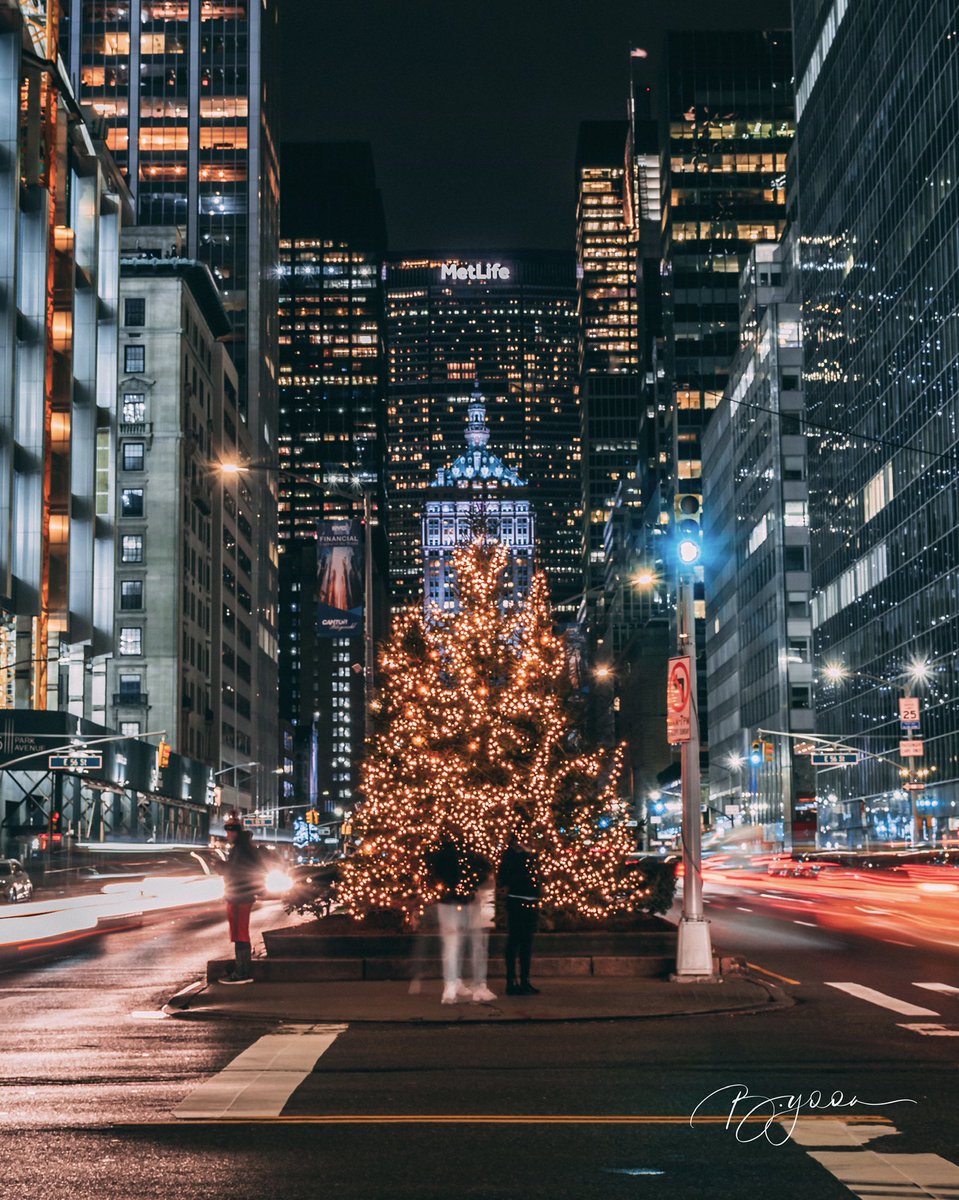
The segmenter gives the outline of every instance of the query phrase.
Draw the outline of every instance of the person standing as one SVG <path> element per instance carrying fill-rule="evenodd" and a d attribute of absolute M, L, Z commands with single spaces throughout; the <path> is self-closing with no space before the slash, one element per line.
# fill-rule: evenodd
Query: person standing
<path fill-rule="evenodd" d="M 514 830 L 500 864 L 499 881 L 506 888 L 507 917 L 508 927 L 505 951 L 506 967 L 506 995 L 537 995 L 540 990 L 530 982 L 530 975 L 533 940 L 537 926 L 541 890 L 538 876 L 536 852 L 522 840 L 519 832 Z M 517 958 L 519 962 L 519 980 L 516 973 Z"/>
<path fill-rule="evenodd" d="M 487 1001 L 496 999 L 486 983 L 488 930 L 481 925 L 479 892 L 492 873 L 492 866 L 484 857 L 461 846 L 448 835 L 429 856 L 429 867 L 434 883 L 440 890 L 438 909 L 439 926 L 442 942 L 442 958 L 444 986 L 441 1003 L 454 1004 L 460 1000 Z M 473 975 L 472 987 L 467 987 L 462 980 L 462 963 L 467 939 L 470 943 Z"/>
<path fill-rule="evenodd" d="M 233 969 L 220 982 L 231 985 L 252 983 L 250 917 L 258 892 L 263 888 L 265 873 L 264 867 L 251 835 L 237 815 L 231 815 L 224 824 L 229 849 L 229 853 L 222 871 L 230 940 L 234 944 L 235 958 Z"/>

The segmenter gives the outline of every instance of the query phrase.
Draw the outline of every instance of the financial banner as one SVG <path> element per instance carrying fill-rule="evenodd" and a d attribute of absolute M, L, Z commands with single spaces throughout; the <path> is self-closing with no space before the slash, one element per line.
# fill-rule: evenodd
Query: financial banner
<path fill-rule="evenodd" d="M 364 565 L 363 559 L 364 551 L 362 523 L 357 520 L 342 520 L 319 521 L 317 547 L 317 636 L 326 638 L 361 636 L 363 627 Z"/>

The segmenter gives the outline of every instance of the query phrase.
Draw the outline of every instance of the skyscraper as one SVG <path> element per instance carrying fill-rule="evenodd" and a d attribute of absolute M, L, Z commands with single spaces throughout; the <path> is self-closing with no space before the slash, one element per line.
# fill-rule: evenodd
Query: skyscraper
<path fill-rule="evenodd" d="M 639 454 L 641 406 L 640 393 L 638 231 L 629 216 L 630 170 L 628 140 L 629 127 L 626 121 L 591 121 L 581 124 L 576 159 L 577 206 L 576 219 L 578 350 L 577 367 L 582 443 L 581 500 L 583 519 L 581 547 L 582 581 L 587 621 L 591 625 L 604 579 L 604 531 L 619 482 L 634 472 Z"/>
<path fill-rule="evenodd" d="M 362 623 L 343 635 L 325 636 L 330 628 L 317 622 L 318 536 L 323 522 L 336 521 L 343 536 L 352 537 L 349 522 L 364 518 L 364 489 L 371 493 L 374 611 L 382 633 L 386 615 L 385 587 L 386 569 L 384 478 L 386 404 L 384 395 L 381 263 L 385 248 L 385 221 L 368 143 L 320 143 L 283 146 L 283 173 L 298 182 L 282 212 L 280 263 L 280 461 L 288 471 L 279 480 L 280 602 L 280 713 L 292 729 L 295 763 L 290 796 L 327 809 L 352 807 L 363 746 L 365 719 L 365 652 Z M 323 526 L 324 537 L 340 536 Z"/>
<path fill-rule="evenodd" d="M 796 247 L 792 236 L 782 246 L 761 243 L 753 248 L 741 279 L 741 344 L 724 395 L 704 434 L 704 530 L 706 547 L 706 669 L 710 711 L 710 805 L 737 825 L 762 826 L 765 841 L 799 850 L 816 842 L 815 798 L 810 757 L 796 752 L 800 737 L 813 731 L 809 555 L 807 440 L 802 434 L 801 339 L 797 272 L 790 269 Z M 759 729 L 773 730 L 759 764 L 750 763 L 751 743 L 760 738 Z"/>
<path fill-rule="evenodd" d="M 277 452 L 276 318 L 277 310 L 278 167 L 271 123 L 277 6 L 265 0 L 75 0 L 63 50 L 78 98 L 103 117 L 107 142 L 127 176 L 140 225 L 181 225 L 185 230 L 185 256 L 208 264 L 221 293 L 232 328 L 226 340 L 238 373 L 238 415 L 252 433 L 250 449 L 254 461 L 275 460 Z M 275 542 L 275 480 L 262 472 L 247 477 L 254 498 L 253 609 L 256 625 L 253 656 L 256 743 L 251 756 L 265 767 L 264 781 L 275 780 L 268 769 L 276 760 L 277 556 Z"/>
<path fill-rule="evenodd" d="M 468 544 L 478 535 L 487 535 L 509 548 L 509 562 L 506 573 L 504 603 L 519 605 L 526 599 L 532 581 L 536 541 L 535 516 L 530 505 L 526 483 L 489 448 L 490 433 L 484 399 L 480 391 L 474 391 L 467 402 L 466 449 L 453 463 L 438 470 L 426 503 L 422 524 L 424 584 L 424 605 L 428 617 L 432 610 L 457 611 L 458 603 L 453 555 L 457 546 Z"/>
<path fill-rule="evenodd" d="M 434 253 L 390 259 L 385 266 L 385 289 L 388 390 L 390 573 L 394 605 L 419 601 L 422 582 L 421 520 L 432 480 L 460 451 L 463 433 L 463 401 L 476 382 L 485 398 L 491 437 L 504 463 L 527 482 L 538 525 L 537 563 L 547 575 L 554 601 L 564 611 L 563 601 L 580 593 L 580 446 L 578 409 L 574 389 L 576 343 L 574 262 L 567 255 L 549 252 L 507 251 L 496 253 Z"/>
<path fill-rule="evenodd" d="M 671 465 L 665 480 L 673 495 L 664 497 L 667 512 L 681 495 L 702 502 L 702 435 L 711 414 L 720 402 L 738 346 L 739 278 L 752 247 L 759 241 L 777 241 L 784 231 L 786 159 L 794 134 L 791 43 L 786 32 L 738 31 L 673 33 L 667 38 L 662 90 L 658 101 L 663 153 L 663 286 L 665 406 L 662 447 Z M 700 565 L 695 584 L 697 646 L 701 655 L 704 645 L 704 592 Z M 706 745 L 706 671 L 698 674 L 701 733 Z"/>
<path fill-rule="evenodd" d="M 959 813 L 959 606 L 956 589 L 959 529 L 955 468 L 959 451 L 959 267 L 955 232 L 959 224 L 959 51 L 954 5 L 946 0 L 889 0 L 879 7 L 865 0 L 796 0 L 797 161 L 802 247 L 804 374 L 811 435 L 810 482 L 817 728 L 854 742 L 865 736 L 870 755 L 858 765 L 832 774 L 819 814 L 828 839 L 855 845 L 872 837 L 940 839 Z M 910 690 L 921 697 L 920 728 L 902 736 L 921 743 L 922 757 L 899 757 L 900 717 L 897 700 Z"/>

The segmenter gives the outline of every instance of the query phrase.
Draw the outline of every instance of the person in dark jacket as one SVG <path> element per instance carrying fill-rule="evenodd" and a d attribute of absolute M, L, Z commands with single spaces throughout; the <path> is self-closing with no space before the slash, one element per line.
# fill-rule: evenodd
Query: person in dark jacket
<path fill-rule="evenodd" d="M 234 943 L 235 959 L 233 969 L 220 982 L 227 984 L 252 984 L 251 957 L 250 915 L 258 894 L 264 883 L 265 872 L 263 863 L 249 831 L 245 830 L 239 817 L 230 816 L 224 826 L 230 852 L 222 869 L 230 940 Z"/>
<path fill-rule="evenodd" d="M 444 986 L 442 1004 L 453 1004 L 460 1000 L 483 1002 L 495 999 L 486 982 L 488 947 L 488 931 L 482 921 L 480 891 L 492 873 L 492 864 L 483 856 L 460 845 L 448 835 L 428 856 L 428 864 L 434 885 L 440 889 L 438 916 L 441 936 Z M 467 939 L 470 943 L 473 980 L 470 988 L 462 980 L 462 960 Z"/>
<path fill-rule="evenodd" d="M 508 932 L 505 950 L 507 980 L 506 995 L 536 995 L 540 991 L 530 981 L 532 946 L 537 925 L 541 890 L 538 876 L 536 852 L 522 840 L 522 827 L 510 835 L 508 846 L 501 860 L 498 881 L 506 890 Z M 516 975 L 517 957 L 519 961 L 519 980 Z"/>

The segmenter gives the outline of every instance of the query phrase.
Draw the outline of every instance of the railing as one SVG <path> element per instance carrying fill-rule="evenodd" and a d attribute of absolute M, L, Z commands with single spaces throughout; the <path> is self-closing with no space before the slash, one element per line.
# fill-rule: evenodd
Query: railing
<path fill-rule="evenodd" d="M 113 694 L 113 706 L 144 707 L 148 706 L 148 695 L 143 692 L 119 692 Z"/>

